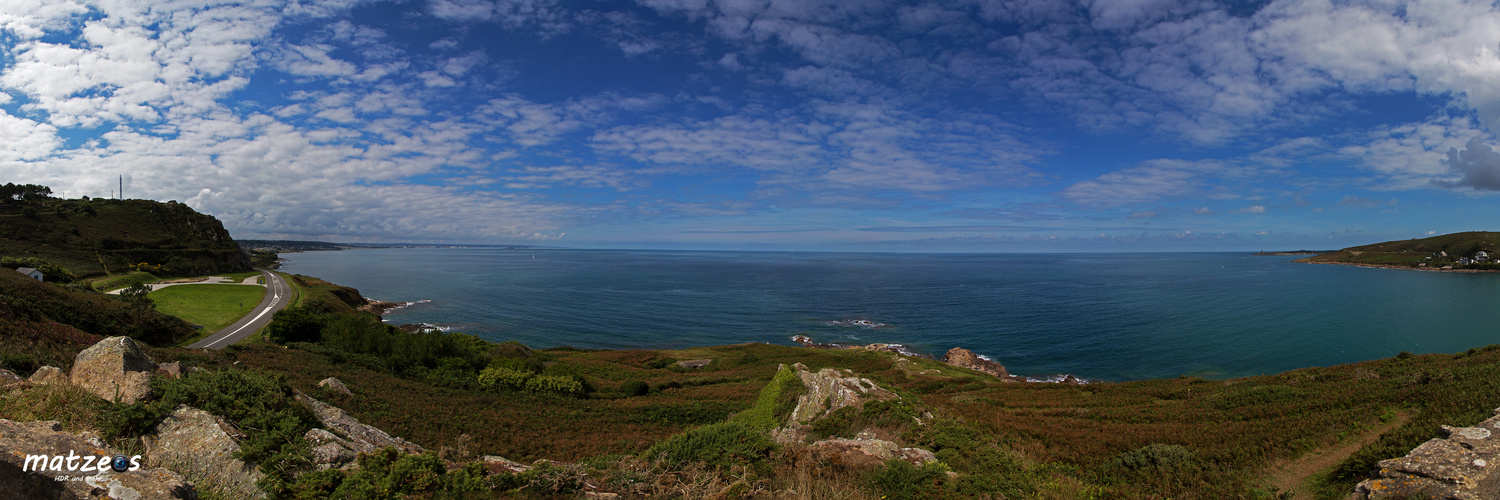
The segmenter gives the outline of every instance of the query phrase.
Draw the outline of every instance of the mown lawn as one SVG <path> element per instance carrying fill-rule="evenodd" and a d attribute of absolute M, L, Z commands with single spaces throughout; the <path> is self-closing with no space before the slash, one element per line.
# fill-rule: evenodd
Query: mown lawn
<path fill-rule="evenodd" d="M 205 333 L 216 331 L 225 327 L 242 317 L 262 301 L 266 288 L 258 286 L 230 285 L 178 285 L 159 289 L 148 296 L 153 300 L 158 311 L 176 316 L 190 322 L 204 327 Z"/>

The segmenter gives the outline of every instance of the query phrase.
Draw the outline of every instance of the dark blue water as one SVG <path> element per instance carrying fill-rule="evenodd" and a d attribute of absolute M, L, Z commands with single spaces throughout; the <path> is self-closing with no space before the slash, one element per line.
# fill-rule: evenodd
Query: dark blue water
<path fill-rule="evenodd" d="M 430 300 L 387 315 L 391 323 L 432 323 L 497 341 L 516 340 L 535 347 L 670 348 L 752 342 L 787 344 L 796 333 L 827 343 L 896 343 L 939 356 L 950 347 L 964 347 L 1002 362 L 1013 373 L 1035 376 L 1063 373 L 1113 381 L 1195 375 L 1216 378 L 1264 374 L 1393 356 L 1400 352 L 1456 352 L 1500 341 L 1500 274 L 1454 274 L 1291 263 L 1292 258 L 1223 253 L 1117 254 L 890 254 L 470 249 L 381 249 L 284 254 L 286 272 L 315 276 L 358 289 L 366 296 L 391 302 Z M 836 324 L 857 319 L 889 325 L 877 328 Z"/>

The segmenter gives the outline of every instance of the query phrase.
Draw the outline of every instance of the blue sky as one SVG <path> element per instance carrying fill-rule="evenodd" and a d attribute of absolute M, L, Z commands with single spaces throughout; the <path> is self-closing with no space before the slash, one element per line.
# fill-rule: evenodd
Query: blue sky
<path fill-rule="evenodd" d="M 520 244 L 598 248 L 679 248 L 868 251 L 1172 251 L 1331 248 L 1467 230 L 1493 230 L 1500 173 L 1494 130 L 1500 122 L 1500 10 L 1488 2 L 1265 2 L 990 0 L 913 2 L 859 1 L 641 0 L 634 2 L 519 0 L 225 2 L 11 0 L 0 5 L 0 181 L 47 184 L 64 197 L 108 197 L 123 174 L 126 197 L 181 201 L 221 219 L 237 238 Z"/>

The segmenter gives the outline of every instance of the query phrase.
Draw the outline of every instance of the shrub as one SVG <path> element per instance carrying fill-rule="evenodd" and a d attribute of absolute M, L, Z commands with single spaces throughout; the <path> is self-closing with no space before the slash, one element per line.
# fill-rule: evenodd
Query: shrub
<path fill-rule="evenodd" d="M 939 492 L 947 487 L 949 468 L 940 462 L 934 462 L 918 467 L 899 459 L 892 459 L 883 467 L 873 470 L 866 475 L 866 482 L 874 489 L 882 494 L 882 498 L 895 499 L 916 499 L 940 496 Z"/>
<path fill-rule="evenodd" d="M 571 377 L 552 375 L 539 375 L 529 379 L 525 383 L 526 390 L 534 392 L 581 396 L 585 393 L 583 384 Z"/>
<path fill-rule="evenodd" d="M 737 465 L 764 465 L 765 461 L 778 446 L 761 430 L 739 422 L 726 422 L 698 427 L 659 442 L 642 453 L 642 458 L 648 460 L 659 459 L 666 463 L 682 466 L 693 463 L 701 462 L 715 468 L 726 468 Z"/>
<path fill-rule="evenodd" d="M 526 387 L 528 380 L 534 376 L 532 372 L 492 366 L 481 371 L 478 377 L 479 386 L 484 389 L 491 390 L 503 389 L 514 390 L 520 390 Z"/>
<path fill-rule="evenodd" d="M 295 307 L 282 309 L 274 314 L 271 323 L 267 325 L 266 330 L 267 335 L 273 342 L 284 344 L 291 342 L 319 342 L 322 338 L 322 330 L 330 320 L 324 315 L 305 308 Z"/>
<path fill-rule="evenodd" d="M 650 388 L 648 384 L 639 380 L 630 380 L 621 385 L 620 392 L 627 396 L 643 396 L 649 394 Z"/>
<path fill-rule="evenodd" d="M 1196 460 L 1196 453 L 1184 446 L 1153 443 L 1138 449 L 1123 453 L 1115 458 L 1113 462 L 1116 467 L 1134 471 L 1141 471 L 1173 468 L 1189 464 Z"/>

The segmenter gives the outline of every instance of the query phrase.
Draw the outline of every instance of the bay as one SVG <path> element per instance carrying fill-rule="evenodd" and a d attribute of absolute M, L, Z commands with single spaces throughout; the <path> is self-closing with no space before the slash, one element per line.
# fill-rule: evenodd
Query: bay
<path fill-rule="evenodd" d="M 313 276 L 358 289 L 367 297 L 394 302 L 427 301 L 387 314 L 389 323 L 429 323 L 495 341 L 516 340 L 533 347 L 630 348 L 668 349 L 749 342 L 792 344 L 790 336 L 804 333 L 820 343 L 894 343 L 939 357 L 950 347 L 964 347 L 1003 363 L 1012 373 L 1035 377 L 1066 373 L 1089 379 L 1119 381 L 1187 375 L 1222 379 L 1395 356 L 1399 353 L 1457 352 L 1500 342 L 1500 274 L 1441 273 L 1292 263 L 1293 257 L 1222 253 L 1084 254 L 916 254 L 456 248 L 430 249 L 371 249 L 283 254 L 285 272 Z"/>

